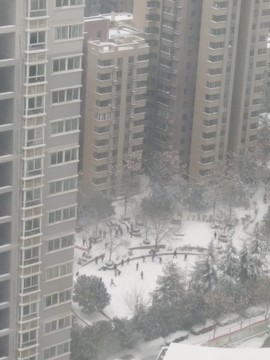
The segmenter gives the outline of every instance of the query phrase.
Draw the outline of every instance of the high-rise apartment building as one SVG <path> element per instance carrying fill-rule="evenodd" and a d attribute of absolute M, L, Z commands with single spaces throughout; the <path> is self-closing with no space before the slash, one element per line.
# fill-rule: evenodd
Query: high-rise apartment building
<path fill-rule="evenodd" d="M 204 0 L 203 4 L 200 37 L 199 59 L 198 63 L 191 149 L 189 172 L 191 176 L 198 178 L 205 178 L 210 174 L 214 164 L 225 157 L 228 152 L 241 153 L 247 150 L 252 151 L 256 145 L 259 116 L 263 109 L 263 95 L 265 74 L 267 62 L 267 38 L 270 27 L 270 0 L 255 0 L 221 1 Z"/>
<path fill-rule="evenodd" d="M 100 10 L 102 14 L 112 12 L 127 12 L 132 13 L 133 5 L 133 0 L 99 0 L 100 2 Z M 137 0 L 135 0 L 136 3 Z"/>
<path fill-rule="evenodd" d="M 138 35 L 138 31 L 118 21 L 116 15 L 112 15 L 109 28 L 107 21 L 103 16 L 87 19 L 85 29 L 89 29 L 90 34 L 86 34 L 84 78 L 83 129 L 82 135 L 83 139 L 82 181 L 90 186 L 91 190 L 100 191 L 113 196 L 123 193 L 129 185 L 136 189 L 139 184 L 144 134 L 145 110 L 146 93 L 148 77 L 148 59 L 149 47 L 143 38 Z M 103 41 L 90 39 L 103 37 L 108 28 L 107 40 Z M 119 14 L 118 17 L 123 21 L 125 17 L 130 21 L 130 14 Z"/>
<path fill-rule="evenodd" d="M 100 0 L 85 0 L 85 11 L 84 13 L 85 17 L 94 16 L 98 15 L 100 12 Z"/>
<path fill-rule="evenodd" d="M 197 67 L 200 23 L 201 17 L 201 1 L 185 0 L 143 0 L 134 2 L 134 25 L 145 31 L 146 40 L 150 46 L 149 67 L 149 79 L 147 109 L 147 126 L 148 142 L 156 148 L 166 150 L 174 148 L 178 150 L 183 160 L 187 163 L 189 159 L 191 136 Z"/>
<path fill-rule="evenodd" d="M 270 112 L 270 34 L 268 38 L 267 49 L 267 66 L 265 79 L 264 88 L 264 109 L 266 112 Z"/>
<path fill-rule="evenodd" d="M 69 359 L 70 345 L 73 245 L 74 228 L 76 221 L 76 201 L 80 105 L 82 49 L 83 45 L 83 0 L 1 0 L 0 5 L 0 360 L 8 360 Z"/>
<path fill-rule="evenodd" d="M 263 89 L 266 66 L 266 41 L 270 26 L 269 15 L 270 0 L 236 0 L 232 1 L 216 0 L 145 0 L 134 3 L 134 25 L 145 31 L 146 40 L 150 46 L 148 97 L 146 112 L 147 113 L 148 141 L 153 146 L 160 149 L 177 149 L 189 168 L 190 176 L 197 179 L 208 176 L 215 162 L 225 157 L 229 151 L 242 152 L 247 149 L 252 150 L 256 144 L 256 137 L 259 115 L 263 108 Z"/>

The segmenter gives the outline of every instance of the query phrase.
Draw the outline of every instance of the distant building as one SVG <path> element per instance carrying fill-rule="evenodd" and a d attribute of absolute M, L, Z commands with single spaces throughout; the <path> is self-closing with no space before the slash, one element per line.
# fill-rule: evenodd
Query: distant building
<path fill-rule="evenodd" d="M 94 16 L 100 14 L 100 9 L 101 6 L 100 3 L 102 1 L 98 0 L 85 0 L 85 11 L 84 13 L 85 17 Z"/>
<path fill-rule="evenodd" d="M 267 66 L 265 79 L 264 94 L 264 111 L 269 112 L 270 112 L 270 37 L 268 37 L 267 48 Z"/>
<path fill-rule="evenodd" d="M 144 133 L 146 91 L 148 80 L 148 65 L 149 47 L 138 31 L 127 24 L 130 20 L 131 14 L 121 13 L 85 19 L 85 26 L 86 31 L 85 38 L 84 94 L 82 114 L 83 118 L 83 128 L 81 140 L 82 148 L 81 168 L 82 172 L 82 181 L 89 185 L 91 189 L 115 196 L 127 191 L 128 186 L 132 192 L 139 189 Z M 108 39 L 103 40 L 105 31 Z"/>
<path fill-rule="evenodd" d="M 229 151 L 241 153 L 247 150 L 253 150 L 256 144 L 259 115 L 264 107 L 263 93 L 267 64 L 267 51 L 266 46 L 270 23 L 269 1 L 261 0 L 243 0 L 227 1 L 200 0 L 196 1 L 186 0 L 142 0 L 134 2 L 134 25 L 145 32 L 145 38 L 150 47 L 149 66 L 149 77 L 146 120 L 147 132 L 147 143 L 158 149 L 174 149 L 178 150 L 184 162 L 188 165 L 190 176 L 198 180 L 208 178 L 215 163 L 224 158 Z"/>

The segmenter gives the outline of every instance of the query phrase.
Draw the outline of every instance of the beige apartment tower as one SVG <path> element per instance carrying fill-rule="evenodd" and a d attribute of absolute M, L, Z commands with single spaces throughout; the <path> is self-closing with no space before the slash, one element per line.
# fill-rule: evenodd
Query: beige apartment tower
<path fill-rule="evenodd" d="M 214 163 L 225 158 L 228 152 L 242 153 L 246 150 L 253 151 L 256 144 L 259 116 L 263 109 L 263 95 L 265 74 L 267 62 L 267 38 L 270 27 L 270 0 L 212 1 L 203 0 L 203 5 L 199 54 L 199 60 L 198 64 L 191 150 L 190 161 L 190 175 L 199 179 L 209 176 Z"/>
<path fill-rule="evenodd" d="M 114 196 L 122 194 L 126 191 L 127 186 L 134 190 L 138 189 L 139 185 L 142 162 L 142 157 L 144 134 L 145 112 L 146 93 L 148 81 L 148 61 L 149 47 L 143 38 L 138 35 L 138 31 L 129 26 L 117 21 L 117 15 L 107 19 L 101 16 L 87 19 L 85 29 L 89 28 L 89 32 L 85 34 L 86 39 L 85 46 L 84 102 L 82 111 L 83 117 L 83 140 L 82 181 L 95 191 L 102 191 L 108 195 Z M 93 40 L 87 40 L 96 36 L 101 39 L 106 31 L 107 41 Z M 125 19 L 130 20 L 130 14 L 118 14 L 119 19 Z"/>
<path fill-rule="evenodd" d="M 191 0 L 142 0 L 134 2 L 134 25 L 144 31 L 146 40 L 150 47 L 149 64 L 149 75 L 146 112 L 147 143 L 157 149 L 164 150 L 178 149 L 184 163 L 189 162 L 192 125 L 197 67 L 202 0 L 195 1 Z"/>
<path fill-rule="evenodd" d="M 148 99 L 146 108 L 149 143 L 159 149 L 177 149 L 188 166 L 190 178 L 201 179 L 209 176 L 214 163 L 224 158 L 229 151 L 240 153 L 248 149 L 252 151 L 256 145 L 256 135 L 260 113 L 263 109 L 263 94 L 266 65 L 266 43 L 270 25 L 270 0 L 142 0 L 134 3 L 134 24 L 145 32 L 146 41 L 150 44 Z"/>
<path fill-rule="evenodd" d="M 73 277 L 73 241 L 76 218 L 77 179 L 81 78 L 82 72 L 83 28 L 84 0 L 1 0 L 0 5 L 0 360 L 28 360 L 69 359 L 70 350 L 71 308 Z"/>

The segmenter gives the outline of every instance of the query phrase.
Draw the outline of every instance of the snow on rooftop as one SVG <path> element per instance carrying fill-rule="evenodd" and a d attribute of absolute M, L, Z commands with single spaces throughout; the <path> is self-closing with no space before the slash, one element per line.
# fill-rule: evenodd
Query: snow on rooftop
<path fill-rule="evenodd" d="M 113 13 L 106 14 L 102 14 L 103 17 L 111 21 L 131 21 L 133 18 L 133 14 L 126 12 L 117 13 L 111 12 Z"/>
<path fill-rule="evenodd" d="M 206 347 L 187 345 L 172 343 L 169 347 L 165 356 L 162 360 L 174 360 L 187 359 L 198 360 L 202 359 L 213 360 L 221 359 L 223 360 L 227 359 L 234 360 L 241 360 L 239 359 L 252 360 L 256 359 L 265 360 L 269 360 L 269 349 L 265 348 L 256 349 L 254 348 L 226 348 Z"/>

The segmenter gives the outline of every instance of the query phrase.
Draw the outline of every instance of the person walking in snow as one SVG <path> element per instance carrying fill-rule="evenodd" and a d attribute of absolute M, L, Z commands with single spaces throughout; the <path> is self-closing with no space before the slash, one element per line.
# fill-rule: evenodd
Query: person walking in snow
<path fill-rule="evenodd" d="M 122 258 L 121 263 L 122 267 L 124 264 L 124 260 Z"/>
<path fill-rule="evenodd" d="M 128 266 L 129 265 L 130 259 L 128 256 L 127 261 Z"/>
<path fill-rule="evenodd" d="M 116 287 L 116 286 L 113 279 L 111 279 L 110 286 L 112 286 Z"/>
<path fill-rule="evenodd" d="M 143 254 L 142 259 L 144 263 L 145 261 L 145 256 Z"/>
<path fill-rule="evenodd" d="M 138 261 L 136 264 L 136 271 L 138 271 L 139 265 Z"/>
<path fill-rule="evenodd" d="M 185 254 L 184 257 L 184 261 L 188 260 L 187 259 L 187 254 Z"/>
<path fill-rule="evenodd" d="M 215 240 L 217 236 L 217 232 L 215 230 L 214 235 Z"/>
<path fill-rule="evenodd" d="M 173 254 L 173 258 L 177 258 L 177 251 L 175 250 Z"/>
<path fill-rule="evenodd" d="M 159 257 L 159 262 L 161 265 L 162 261 L 162 257 Z"/>
<path fill-rule="evenodd" d="M 141 278 L 142 280 L 144 278 L 144 274 L 142 270 L 140 274 Z"/>

